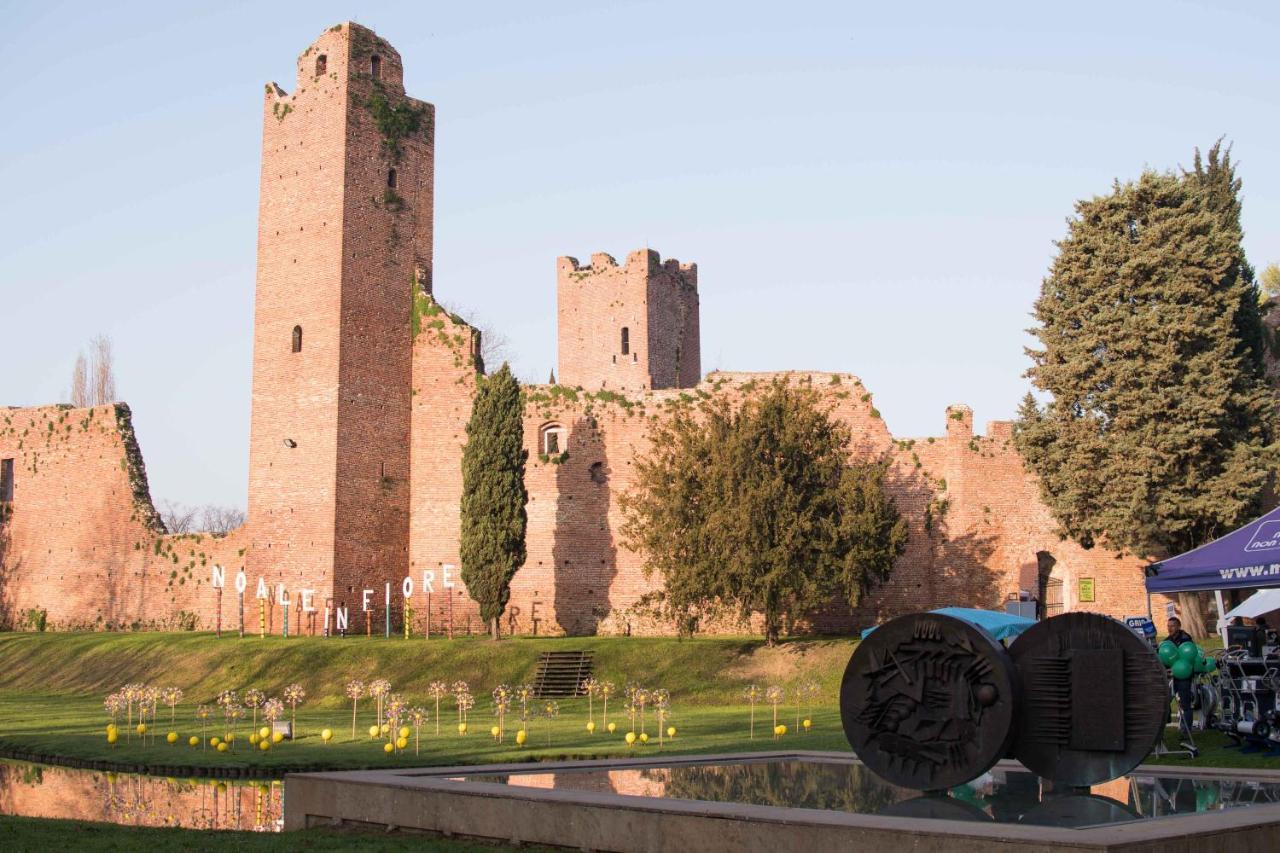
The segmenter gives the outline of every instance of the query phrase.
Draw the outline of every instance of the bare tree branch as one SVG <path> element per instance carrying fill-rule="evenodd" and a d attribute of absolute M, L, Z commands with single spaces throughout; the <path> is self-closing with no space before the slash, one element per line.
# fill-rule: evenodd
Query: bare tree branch
<path fill-rule="evenodd" d="M 177 502 L 166 499 L 160 502 L 159 511 L 167 532 L 174 534 L 183 534 L 193 532 L 197 511 L 194 507 L 187 507 Z"/>
<path fill-rule="evenodd" d="M 210 533 L 215 536 L 223 536 L 245 523 L 245 511 L 235 507 L 225 507 L 213 505 L 206 505 L 200 509 L 200 521 L 197 529 Z"/>
<path fill-rule="evenodd" d="M 92 405 L 90 401 L 88 370 L 87 363 L 83 351 L 77 355 L 73 370 L 73 374 L 71 386 L 69 403 L 76 407 L 86 407 Z"/>
<path fill-rule="evenodd" d="M 92 340 L 90 346 L 92 366 L 90 397 L 93 406 L 114 402 L 117 395 L 114 373 L 112 343 L 107 335 L 99 335 Z"/>

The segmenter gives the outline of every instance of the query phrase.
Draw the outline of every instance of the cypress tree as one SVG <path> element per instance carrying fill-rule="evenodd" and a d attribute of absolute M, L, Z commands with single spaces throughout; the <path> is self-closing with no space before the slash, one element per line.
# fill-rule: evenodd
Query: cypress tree
<path fill-rule="evenodd" d="M 1239 184 L 1228 156 L 1215 145 L 1205 163 L 1197 152 L 1194 170 L 1180 174 L 1146 172 L 1137 181 L 1115 185 L 1110 194 L 1079 202 L 1033 311 L 1040 348 L 1027 350 L 1034 363 L 1027 375 L 1051 398 L 1043 409 L 1028 394 L 1019 413 L 1017 443 L 1029 467 L 1039 476 L 1042 494 L 1064 533 L 1089 548 L 1095 544 L 1157 560 L 1203 544 L 1256 516 L 1277 455 L 1274 443 L 1274 397 L 1262 374 L 1262 333 L 1255 285 L 1241 246 Z M 1200 613 L 1194 601 L 1184 599 L 1184 610 L 1194 623 Z"/>
<path fill-rule="evenodd" d="M 519 385 L 506 364 L 491 377 L 480 377 L 471 417 L 466 430 L 468 438 L 462 457 L 463 491 L 460 507 L 461 530 L 460 545 L 461 577 L 471 598 L 479 604 L 481 617 L 488 625 L 495 641 L 500 635 L 500 618 L 510 598 L 510 581 L 526 558 L 527 493 L 524 482 L 526 452 L 523 446 L 523 402 Z"/>

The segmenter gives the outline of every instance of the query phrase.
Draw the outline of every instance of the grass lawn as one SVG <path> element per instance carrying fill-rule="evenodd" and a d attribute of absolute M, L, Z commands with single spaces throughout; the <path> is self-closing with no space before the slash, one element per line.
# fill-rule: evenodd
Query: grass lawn
<path fill-rule="evenodd" d="M 651 709 L 645 716 L 650 743 L 629 748 L 622 737 L 630 727 L 620 694 L 609 703 L 609 717 L 619 728 L 612 736 L 603 731 L 600 703 L 596 701 L 597 733 L 587 733 L 588 701 L 584 698 L 561 700 L 556 720 L 532 719 L 525 748 L 514 745 L 518 711 L 507 716 L 505 742 L 497 744 L 488 733 L 494 723 L 489 693 L 495 685 L 529 681 L 541 650 L 593 649 L 597 677 L 670 690 L 676 739 L 664 748 L 672 752 L 697 753 L 773 748 L 771 708 L 764 702 L 756 706 L 756 740 L 747 738 L 750 709 L 741 697 L 745 685 L 791 684 L 810 678 L 821 684 L 810 735 L 795 733 L 795 705 L 781 705 L 778 716 L 791 730 L 781 743 L 793 747 L 847 750 L 837 711 L 838 683 L 853 647 L 851 640 L 795 640 L 771 649 L 751 638 L 685 640 L 644 638 L 513 639 L 497 643 L 477 638 L 446 640 L 275 638 L 216 638 L 208 634 L 85 634 L 0 634 L 0 747 L 32 754 L 165 767 L 167 772 L 250 767 L 274 770 L 437 765 L 657 752 L 657 723 Z M 197 703 L 211 703 L 220 690 L 257 687 L 277 696 L 293 681 L 302 684 L 308 697 L 297 712 L 298 740 L 275 745 L 268 753 L 250 749 L 248 719 L 233 728 L 238 742 L 230 753 L 186 746 L 188 736 L 202 734 L 192 711 Z M 348 679 L 386 678 L 410 703 L 436 710 L 426 690 L 430 681 L 468 680 L 476 699 L 466 736 L 457 735 L 457 714 L 451 697 L 441 700 L 441 733 L 436 736 L 434 720 L 422 729 L 419 749 L 388 756 L 367 732 L 376 711 L 371 699 L 360 700 L 355 738 L 352 734 L 351 704 L 343 692 Z M 165 707 L 145 743 L 120 720 L 120 742 L 108 745 L 103 697 L 128 682 L 181 687 L 185 693 L 172 726 Z M 205 735 L 224 735 L 228 728 L 221 718 L 208 724 Z M 179 744 L 167 745 L 163 736 L 170 730 L 180 733 Z M 326 727 L 334 731 L 334 741 L 325 745 L 318 734 Z"/>
<path fill-rule="evenodd" d="M 155 853 L 162 851 L 212 851 L 329 851 L 358 849 L 372 853 L 397 853 L 401 851 L 423 851 L 427 853 L 488 853 L 501 849 L 510 849 L 509 845 L 495 846 L 474 842 L 398 833 L 392 835 L 318 829 L 282 835 L 241 831 L 195 831 L 167 828 L 143 828 L 67 820 L 51 820 L 0 815 L 0 834 L 4 850 L 16 853 L 56 850 L 91 851 L 134 851 L 142 849 Z M 542 851 L 548 848 L 522 847 L 531 851 Z"/>

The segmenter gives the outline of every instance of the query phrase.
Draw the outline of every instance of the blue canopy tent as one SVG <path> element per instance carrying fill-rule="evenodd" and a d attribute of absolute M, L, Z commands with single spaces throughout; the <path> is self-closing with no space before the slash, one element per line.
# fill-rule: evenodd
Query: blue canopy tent
<path fill-rule="evenodd" d="M 986 630 L 997 640 L 1012 639 L 1036 624 L 1035 620 L 1002 612 L 977 609 L 953 607 L 946 607 L 929 611 L 963 620 Z M 861 637 L 864 639 L 876 629 L 872 627 L 862 631 Z"/>
<path fill-rule="evenodd" d="M 1166 593 L 1247 588 L 1280 587 L 1280 507 L 1224 536 L 1190 551 L 1149 565 L 1145 571 L 1147 593 Z"/>

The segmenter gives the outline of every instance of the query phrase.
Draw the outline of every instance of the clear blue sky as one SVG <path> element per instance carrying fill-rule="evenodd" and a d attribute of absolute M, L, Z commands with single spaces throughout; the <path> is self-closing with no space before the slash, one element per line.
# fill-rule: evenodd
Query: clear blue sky
<path fill-rule="evenodd" d="M 353 17 L 390 40 L 404 56 L 408 90 L 437 105 L 436 291 L 507 337 L 518 374 L 543 382 L 555 361 L 554 258 L 649 247 L 701 266 L 703 369 L 836 369 L 861 375 L 895 435 L 940 434 L 948 402 L 968 402 L 978 422 L 1011 417 L 1025 389 L 1028 313 L 1075 199 L 1107 191 L 1112 179 L 1189 163 L 1194 149 L 1227 134 L 1244 178 L 1246 249 L 1256 265 L 1280 258 L 1280 8 L 1276 2 L 874 3 L 334 3 L 6 3 L 0 59 L 0 405 L 34 405 L 64 400 L 76 351 L 98 332 L 115 339 L 119 393 L 132 405 L 155 496 L 190 503 L 245 503 L 262 83 L 275 79 L 291 90 L 295 57 L 331 24 Z"/>

